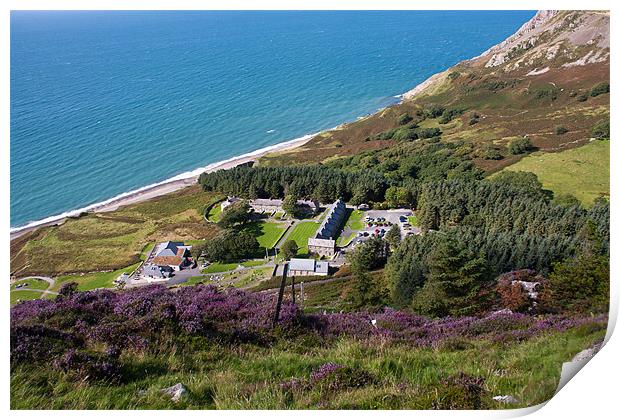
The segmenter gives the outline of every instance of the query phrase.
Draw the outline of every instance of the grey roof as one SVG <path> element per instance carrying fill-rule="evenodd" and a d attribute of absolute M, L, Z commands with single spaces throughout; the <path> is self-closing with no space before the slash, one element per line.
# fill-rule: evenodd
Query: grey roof
<path fill-rule="evenodd" d="M 318 239 L 327 239 L 335 237 L 338 232 L 338 230 L 342 223 L 346 214 L 346 206 L 344 202 L 339 199 L 327 210 L 327 214 L 316 233 L 315 237 Z"/>
<path fill-rule="evenodd" d="M 313 259 L 308 259 L 292 258 L 289 263 L 289 270 L 303 271 L 307 271 L 316 273 L 321 274 L 328 274 L 329 266 L 328 262 L 324 261 L 317 261 Z"/>
<path fill-rule="evenodd" d="M 159 244 L 158 249 L 156 256 L 161 257 L 176 256 L 178 252 L 179 248 L 191 249 L 191 246 L 185 246 L 183 242 L 176 242 L 168 241 L 163 243 Z"/>
<path fill-rule="evenodd" d="M 311 246 L 326 247 L 335 248 L 335 240 L 329 239 L 308 238 L 308 245 Z"/>
<path fill-rule="evenodd" d="M 315 270 L 315 263 L 316 261 L 312 259 L 308 259 L 292 258 L 289 263 L 289 270 L 313 271 Z"/>
<path fill-rule="evenodd" d="M 258 198 L 256 199 L 250 200 L 250 204 L 258 206 L 274 206 L 281 207 L 283 203 L 283 199 L 266 199 Z M 314 209 L 318 208 L 318 203 L 314 201 L 308 200 L 297 200 L 297 205 L 308 206 Z"/>
<path fill-rule="evenodd" d="M 329 265 L 328 262 L 324 261 L 317 261 L 315 265 L 315 272 L 317 273 L 324 274 L 328 274 L 329 269 Z"/>
<path fill-rule="evenodd" d="M 146 265 L 144 271 L 145 275 L 157 278 L 164 278 L 167 276 L 163 273 L 167 270 L 159 266 L 155 265 Z"/>
<path fill-rule="evenodd" d="M 280 199 L 263 199 L 259 198 L 257 199 L 251 200 L 250 204 L 252 205 L 261 206 L 275 206 L 280 207 L 284 201 Z"/>

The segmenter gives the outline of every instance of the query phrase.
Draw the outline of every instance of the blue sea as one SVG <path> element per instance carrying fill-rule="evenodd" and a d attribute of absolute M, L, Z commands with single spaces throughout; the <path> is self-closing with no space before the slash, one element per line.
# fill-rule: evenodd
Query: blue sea
<path fill-rule="evenodd" d="M 458 62 L 477 55 L 510 35 L 535 14 L 531 11 L 283 12 L 172 12 L 166 11 L 26 12 L 11 12 L 11 116 L 10 131 L 11 227 L 16 227 L 92 204 L 199 167 L 350 121 L 398 101 L 394 97 L 407 91 L 431 75 Z"/>

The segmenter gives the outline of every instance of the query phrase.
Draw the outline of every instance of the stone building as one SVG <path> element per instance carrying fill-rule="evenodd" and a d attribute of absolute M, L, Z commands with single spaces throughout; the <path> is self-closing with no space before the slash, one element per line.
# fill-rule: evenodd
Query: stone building
<path fill-rule="evenodd" d="M 322 256 L 333 257 L 336 251 L 336 243 L 334 238 L 337 236 L 346 216 L 346 206 L 344 202 L 339 199 L 330 206 L 326 211 L 327 213 L 316 233 L 314 237 L 308 239 L 308 251 Z"/>

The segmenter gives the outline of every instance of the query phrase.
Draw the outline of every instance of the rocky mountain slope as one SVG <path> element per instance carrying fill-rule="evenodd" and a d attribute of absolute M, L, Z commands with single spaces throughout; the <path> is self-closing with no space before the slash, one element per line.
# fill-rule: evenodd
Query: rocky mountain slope
<path fill-rule="evenodd" d="M 609 82 L 609 12 L 589 11 L 540 11 L 512 36 L 478 56 L 460 63 L 445 71 L 433 76 L 404 95 L 402 103 L 385 109 L 371 116 L 318 135 L 302 148 L 269 156 L 261 160 L 261 164 L 268 165 L 315 162 L 358 153 L 365 150 L 385 149 L 395 144 L 394 140 L 379 140 L 376 135 L 399 126 L 399 119 L 403 114 L 418 115 L 431 105 L 457 109 L 457 117 L 443 124 L 437 119 L 427 119 L 421 123 L 421 127 L 440 127 L 443 141 L 464 141 L 475 151 L 471 156 L 478 166 L 492 172 L 507 166 L 522 158 L 505 152 L 509 143 L 516 138 L 528 137 L 536 149 L 546 152 L 554 152 L 583 145 L 589 141 L 593 124 L 609 118 L 609 93 L 591 95 L 592 87 Z M 495 149 L 503 158 L 486 159 L 482 156 L 489 147 Z"/>

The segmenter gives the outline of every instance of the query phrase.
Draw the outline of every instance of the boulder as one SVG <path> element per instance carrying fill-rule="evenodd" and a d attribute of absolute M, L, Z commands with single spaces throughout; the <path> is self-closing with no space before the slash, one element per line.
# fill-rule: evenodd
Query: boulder
<path fill-rule="evenodd" d="M 510 395 L 499 395 L 493 397 L 493 400 L 498 401 L 502 403 L 509 404 L 515 404 L 519 402 L 516 398 Z"/>
<path fill-rule="evenodd" d="M 174 402 L 178 402 L 179 401 L 187 396 L 187 390 L 185 386 L 181 383 L 178 383 L 172 386 L 161 390 L 162 394 L 163 393 L 171 396 L 171 400 Z"/>

